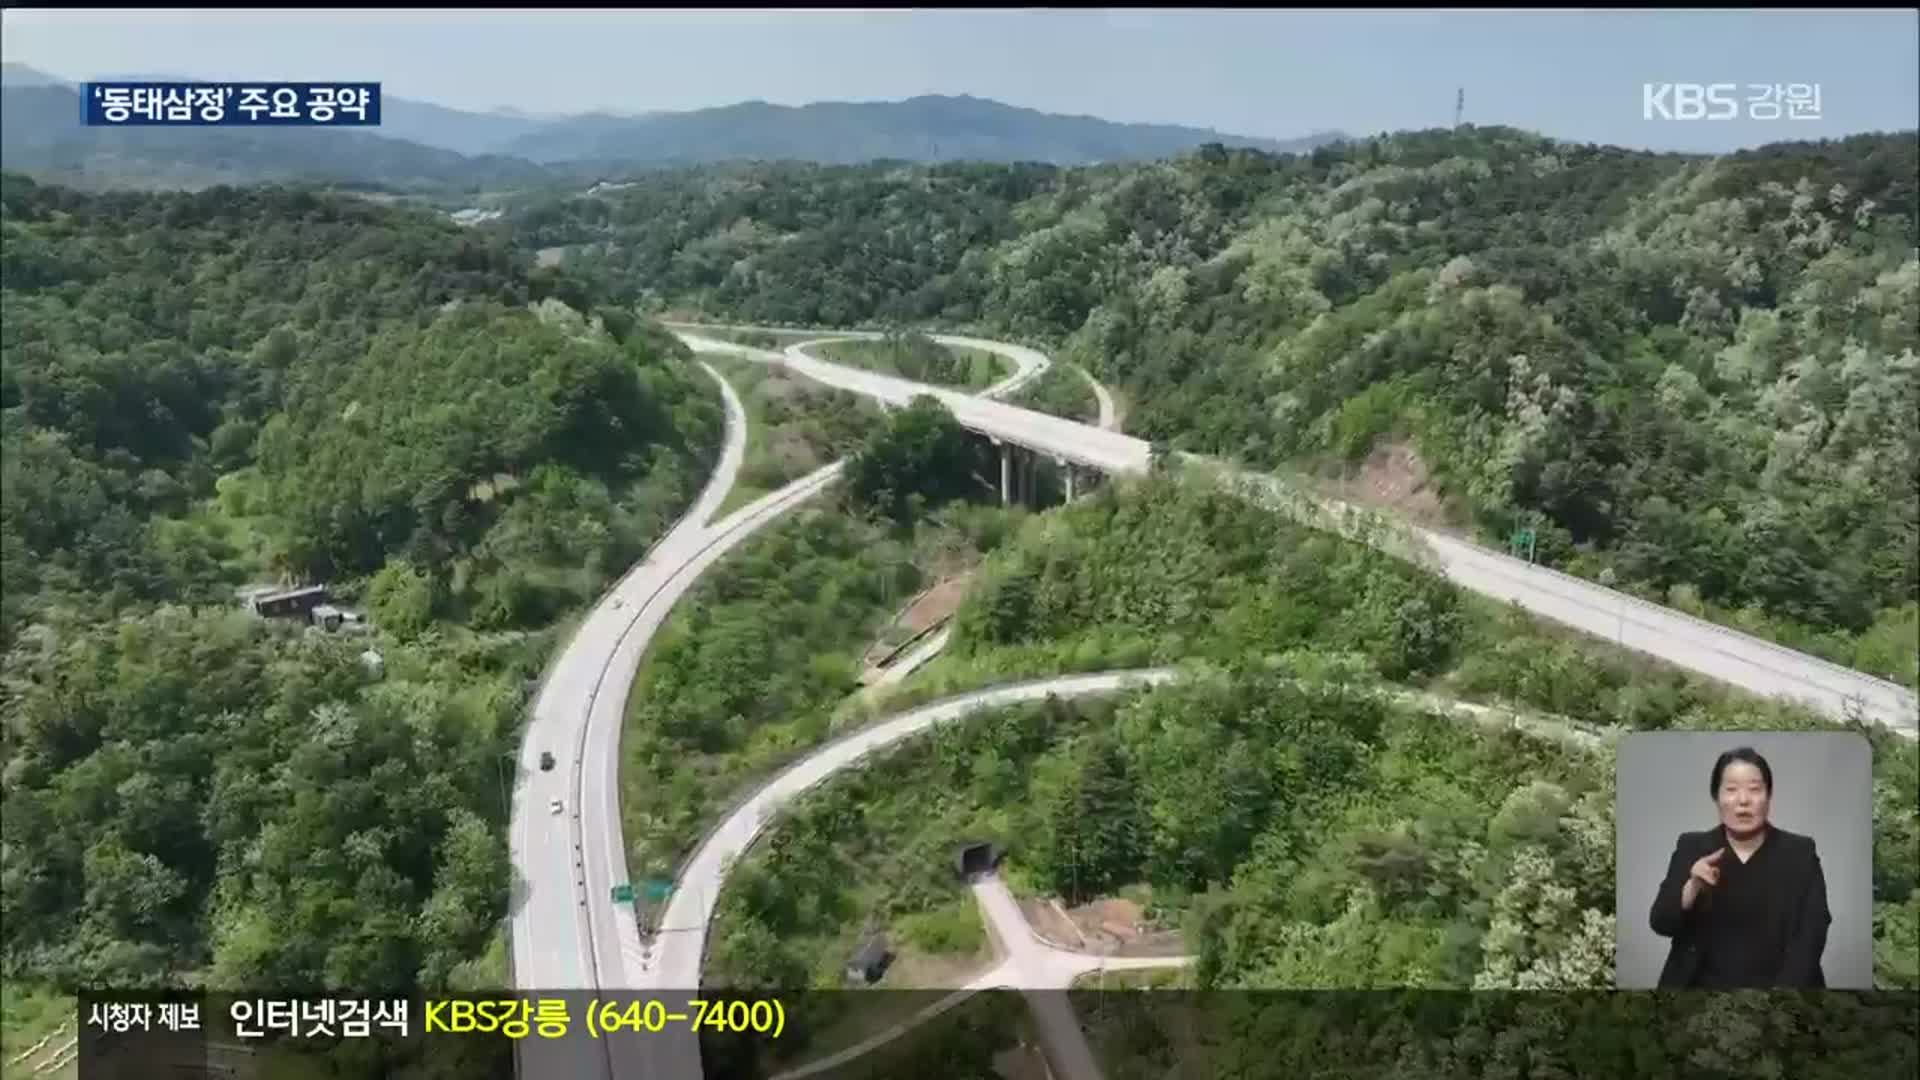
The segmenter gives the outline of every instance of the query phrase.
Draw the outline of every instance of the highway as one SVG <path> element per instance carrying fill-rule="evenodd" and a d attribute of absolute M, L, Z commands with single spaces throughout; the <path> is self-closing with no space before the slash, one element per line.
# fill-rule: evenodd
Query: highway
<path fill-rule="evenodd" d="M 512 914 L 513 966 L 518 986 L 546 989 L 592 988 L 601 984 L 588 948 L 587 912 L 579 902 L 580 795 L 588 712 L 615 649 L 627 635 L 646 598 L 658 592 L 665 572 L 683 563 L 705 535 L 705 521 L 725 497 L 744 458 L 746 429 L 743 407 L 730 387 L 708 366 L 707 371 L 721 386 L 726 412 L 726 433 L 719 464 L 692 509 L 602 597 L 549 667 L 536 694 L 518 759 L 509 844 L 516 885 Z M 551 772 L 540 769 L 540 754 L 551 753 L 556 762 Z M 565 812 L 552 815 L 548 804 L 562 799 Z"/>
<path fill-rule="evenodd" d="M 590 817 L 582 817 L 589 780 L 617 767 L 617 753 L 605 754 L 606 730 L 593 731 L 592 711 L 615 657 L 650 598 L 658 595 L 667 577 L 706 542 L 706 521 L 723 501 L 745 456 L 746 417 L 736 393 L 710 366 L 701 365 L 719 385 L 725 405 L 726 429 L 719 463 L 692 509 L 602 597 L 549 667 L 536 694 L 517 762 L 509 837 L 513 884 L 510 902 L 510 937 L 514 984 L 522 989 L 561 990 L 617 985 L 625 977 L 609 904 L 595 903 L 588 886 L 590 868 L 607 877 L 605 838 L 593 836 L 594 817 L 604 812 L 604 792 Z M 593 1075 L 605 1071 L 598 1047 L 581 1040 L 521 1041 L 521 1076 Z M 549 772 L 540 769 L 541 754 L 551 754 L 555 764 Z M 561 800 L 562 813 L 550 812 L 551 801 Z M 617 752 L 617 724 L 611 736 Z"/>
<path fill-rule="evenodd" d="M 1844 716 L 1848 701 L 1858 701 L 1863 717 L 1913 739 L 1920 724 L 1920 702 L 1904 687 L 1839 665 L 1428 529 L 1400 525 L 1396 531 L 1419 550 L 1413 556 L 1461 586 L 1692 671 L 1763 696 L 1793 698 L 1835 717 Z M 963 425 L 988 437 L 1113 473 L 1141 473 L 1148 467 L 1149 444 L 1144 440 L 996 401 L 985 401 L 822 360 L 808 352 L 808 343 L 797 343 L 778 353 L 732 345 L 728 350 L 778 364 L 825 384 L 901 405 L 917 393 L 932 393 L 946 403 Z M 1272 476 L 1237 471 L 1198 455 L 1180 456 L 1218 469 L 1237 493 L 1279 494 L 1284 486 Z M 1344 520 L 1377 516 L 1317 498 L 1320 508 Z M 679 336 L 697 350 L 713 347 L 712 341 L 682 330 Z M 1278 504 L 1297 511 L 1298 494 L 1276 498 Z"/>
<path fill-rule="evenodd" d="M 516 765 L 508 848 L 513 877 L 509 921 L 514 986 L 526 990 L 617 989 L 637 986 L 645 959 L 634 909 L 611 900 L 613 887 L 629 882 L 619 807 L 619 748 L 629 690 L 648 644 L 676 603 L 706 569 L 759 530 L 829 486 L 843 464 L 832 463 L 710 524 L 745 459 L 747 422 L 744 407 L 730 385 L 710 366 L 702 365 L 722 390 L 727 427 L 719 463 L 693 507 L 594 605 L 545 673 L 534 699 Z M 623 1039 L 518 1041 L 522 1077 L 618 1075 L 636 1076 L 646 1039 Z M 941 340 L 987 348 L 1012 358 L 1017 370 L 985 393 L 1007 394 L 1047 368 L 1047 357 L 1032 350 L 943 336 Z M 552 754 L 553 769 L 540 769 L 541 754 Z"/>
<path fill-rule="evenodd" d="M 1143 473 L 1148 466 L 1148 444 L 1142 440 L 1000 402 L 818 359 L 807 352 L 805 344 L 790 346 L 781 354 L 711 338 L 688 331 L 675 331 L 682 340 L 697 351 L 718 351 L 780 364 L 820 383 L 868 396 L 893 406 L 906 406 L 916 395 L 929 394 L 941 400 L 965 426 L 1000 440 L 1106 472 Z M 978 339 L 937 336 L 936 341 L 983 345 L 992 344 Z M 1041 356 L 1022 346 L 999 346 Z"/>
<path fill-rule="evenodd" d="M 728 427 L 719 465 L 693 507 L 644 558 L 601 598 L 551 665 L 535 698 L 518 763 L 509 844 L 517 881 L 512 917 L 515 984 L 543 990 L 625 985 L 624 965 L 638 956 L 638 936 L 631 910 L 593 901 L 627 879 L 618 810 L 618 748 L 627 692 L 647 643 L 676 602 L 706 568 L 753 533 L 824 488 L 837 474 L 841 463 L 829 465 L 709 525 L 708 520 L 726 498 L 745 456 L 746 422 L 743 406 L 729 384 L 708 366 L 724 395 Z M 1006 393 L 1046 368 L 1045 356 L 1015 347 L 998 347 L 1015 360 L 1018 371 L 988 392 Z M 540 754 L 551 753 L 557 761 L 552 772 L 539 769 Z M 552 799 L 562 799 L 564 814 L 549 813 Z"/>
<path fill-rule="evenodd" d="M 937 343 L 999 354 L 1014 363 L 1015 371 L 1005 379 L 978 393 L 981 398 L 1005 397 L 1051 367 L 1050 357 L 1038 350 L 1016 344 L 957 335 L 936 334 L 928 336 Z M 669 321 L 661 323 L 699 352 L 726 352 L 758 358 L 766 355 L 766 350 L 700 335 L 701 329 L 717 329 L 794 335 L 795 330 L 749 325 L 710 326 L 705 324 Z M 815 346 L 848 340 L 874 340 L 885 336 L 877 331 L 844 330 L 807 333 L 806 345 Z M 1105 388 L 1082 371 L 1094 387 L 1096 395 L 1105 401 L 1108 415 L 1113 404 Z M 968 400 L 974 399 L 958 391 L 945 390 Z M 921 385 L 897 379 L 910 387 Z M 695 338 L 703 344 L 693 346 Z"/>
<path fill-rule="evenodd" d="M 514 984 L 525 989 L 599 988 L 692 991 L 697 988 L 705 934 L 729 853 L 744 851 L 764 822 L 732 815 L 698 848 L 668 905 L 657 955 L 644 953 L 632 908 L 611 902 L 611 888 L 627 880 L 618 802 L 619 742 L 628 691 L 648 641 L 700 573 L 758 530 L 828 486 L 841 468 L 836 462 L 709 525 L 739 469 L 745 450 L 745 413 L 732 389 L 710 368 L 726 402 L 727 432 L 720 463 L 692 510 L 593 608 L 551 666 L 536 695 L 517 766 L 509 844 L 515 880 L 511 919 Z M 1837 715 L 1844 701 L 1858 700 L 1866 717 L 1914 737 L 1916 707 L 1910 691 L 1878 679 L 1436 533 L 1415 529 L 1422 559 L 1463 586 L 1756 693 L 1799 698 Z M 1045 455 L 1118 474 L 1144 472 L 1149 444 L 1121 433 L 818 359 L 796 344 L 777 354 L 680 330 L 677 335 L 692 347 L 776 362 L 817 381 L 901 406 L 923 392 L 941 399 L 968 428 Z M 523 1043 L 522 1076 L 698 1076 L 698 1043 L 655 1036 L 641 1039 Z M 949 715 L 950 701 L 864 730 L 805 760 L 754 797 L 795 793 L 883 744 Z M 941 334 L 936 340 L 997 351 L 1014 358 L 1017 371 L 988 393 L 1005 394 L 1046 369 L 1047 358 L 1033 349 Z M 1272 478 L 1239 473 L 1235 486 L 1272 490 Z M 550 773 L 538 769 L 543 751 L 557 759 Z M 562 800 L 563 813 L 549 813 L 552 799 Z M 980 693 L 1020 693 L 1023 686 Z"/>

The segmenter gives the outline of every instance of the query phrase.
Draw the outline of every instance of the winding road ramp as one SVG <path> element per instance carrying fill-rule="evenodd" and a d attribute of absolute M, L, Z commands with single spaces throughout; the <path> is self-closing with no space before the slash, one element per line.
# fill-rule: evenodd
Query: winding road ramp
<path fill-rule="evenodd" d="M 1393 532 L 1413 542 L 1414 557 L 1463 587 L 1722 682 L 1762 695 L 1800 701 L 1839 719 L 1855 708 L 1860 716 L 1913 739 L 1920 724 L 1920 700 L 1902 686 L 1608 588 L 1514 558 L 1429 529 L 1395 523 Z M 1113 473 L 1141 473 L 1149 467 L 1150 444 L 1138 438 L 995 401 L 987 401 L 823 360 L 809 352 L 807 341 L 787 346 L 779 353 L 721 342 L 681 329 L 677 334 L 695 351 L 716 348 L 778 364 L 824 384 L 900 405 L 923 392 L 940 398 L 963 426 L 996 440 L 1013 443 L 1040 454 Z M 1195 454 L 1180 456 L 1218 469 L 1240 493 L 1269 493 L 1298 508 L 1303 498 L 1273 476 L 1233 469 Z M 1343 520 L 1377 516 L 1353 507 L 1313 497 L 1319 511 Z"/>
<path fill-rule="evenodd" d="M 618 799 L 619 742 L 628 692 L 650 638 L 703 570 L 764 526 L 827 487 L 842 466 L 836 462 L 709 525 L 737 475 L 745 450 L 745 411 L 729 384 L 709 367 L 726 403 L 727 433 L 718 467 L 691 511 L 595 605 L 551 665 L 536 695 L 517 765 L 509 843 L 514 879 L 510 923 L 513 978 L 519 988 L 693 991 L 724 864 L 765 826 L 757 817 L 730 817 L 697 851 L 668 907 L 656 956 L 642 945 L 633 910 L 610 899 L 613 886 L 627 881 Z M 1758 694 L 1797 699 L 1833 715 L 1858 714 L 1913 739 L 1920 707 L 1906 688 L 1429 530 L 1401 529 L 1417 541 L 1418 557 L 1462 586 Z M 677 335 L 693 348 L 778 363 L 819 382 L 901 406 L 922 393 L 939 398 L 970 430 L 1062 460 L 1117 474 L 1145 472 L 1151 447 L 1141 439 L 1010 405 L 821 360 L 798 343 L 777 354 L 680 330 Z M 698 1077 L 698 1041 L 657 1034 L 592 1040 L 519 1041 L 522 1077 Z M 914 730 L 907 717 L 939 716 L 921 710 L 856 733 L 781 775 L 789 796 L 822 778 L 807 770 L 850 761 Z M 939 342 L 991 349 L 1014 358 L 1017 371 L 988 393 L 1003 395 L 1047 368 L 1046 357 L 1034 349 L 940 334 Z M 1276 489 L 1274 477 L 1229 471 L 1241 489 Z M 542 752 L 557 759 L 551 772 L 538 768 Z"/>
<path fill-rule="evenodd" d="M 647 646 L 674 606 L 708 567 L 761 529 L 826 489 L 844 464 L 834 462 L 712 523 L 745 460 L 747 418 L 736 391 L 711 366 L 702 365 L 723 394 L 727 428 L 718 465 L 692 508 L 596 603 L 549 666 L 536 692 L 517 759 L 508 841 L 512 877 L 508 934 L 513 983 L 519 990 L 616 990 L 636 987 L 648 958 L 634 909 L 612 899 L 614 887 L 629 883 L 619 807 L 619 748 L 628 694 Z M 522 1078 L 669 1075 L 641 1070 L 648 1039 L 628 1035 L 606 1039 L 517 1040 L 518 1071 Z M 984 394 L 1007 394 L 1047 368 L 1047 357 L 1032 350 L 969 339 L 950 339 L 1008 355 L 1017 370 Z M 553 768 L 540 769 L 542 754 L 552 755 Z"/>

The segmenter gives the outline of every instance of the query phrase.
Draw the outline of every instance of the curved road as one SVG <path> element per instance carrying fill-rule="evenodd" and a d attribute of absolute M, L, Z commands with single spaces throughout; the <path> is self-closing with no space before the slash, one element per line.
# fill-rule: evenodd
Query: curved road
<path fill-rule="evenodd" d="M 1906 688 L 1761 639 L 1427 529 L 1396 525 L 1391 528 L 1415 550 L 1394 552 L 1417 559 L 1462 586 L 1504 602 L 1514 602 L 1536 614 L 1763 696 L 1789 697 L 1838 718 L 1855 702 L 1865 718 L 1913 739 L 1920 721 L 1920 702 Z M 1147 470 L 1150 447 L 1147 441 L 995 401 L 983 400 L 821 360 L 799 342 L 777 354 L 744 346 L 721 345 L 731 351 L 780 364 L 825 384 L 901 405 L 920 392 L 940 397 L 963 425 L 990 437 L 1024 446 L 1038 453 L 1115 473 L 1138 473 Z M 1199 455 L 1181 456 L 1219 468 L 1235 492 L 1275 502 L 1292 515 L 1304 511 L 1346 523 L 1386 519 L 1330 500 L 1302 497 L 1273 476 L 1229 469 Z M 678 335 L 698 351 L 716 343 L 685 331 Z"/>
<path fill-rule="evenodd" d="M 705 523 L 725 498 L 744 457 L 746 417 L 737 395 L 710 365 L 701 365 L 722 390 L 727 428 L 718 467 L 689 512 L 599 601 L 549 667 L 534 700 L 517 763 L 509 837 L 511 871 L 510 936 L 513 980 L 519 989 L 568 990 L 619 984 L 624 975 L 611 905 L 593 902 L 589 878 L 605 879 L 608 849 L 593 836 L 582 807 L 604 808 L 604 792 L 595 800 L 587 788 L 618 763 L 588 749 L 605 744 L 606 730 L 594 731 L 594 705 L 606 676 L 648 598 L 657 596 L 668 576 L 706 541 Z M 610 1071 L 606 1050 L 585 1040 L 516 1040 L 521 1077 L 590 1076 Z M 555 759 L 551 772 L 539 768 L 543 752 Z M 618 724 L 611 733 L 617 750 Z M 556 799 L 562 812 L 549 810 Z"/>
<path fill-rule="evenodd" d="M 717 351 L 780 364 L 820 383 L 872 397 L 890 405 L 903 406 L 922 393 L 940 399 L 966 427 L 1044 454 L 1108 472 L 1133 473 L 1146 471 L 1149 445 L 1144 441 L 1001 402 L 866 370 L 819 359 L 807 352 L 804 345 L 788 346 L 782 354 L 722 341 L 687 331 L 675 331 L 681 340 L 697 351 Z M 976 339 L 936 336 L 937 341 L 984 346 L 990 344 L 1009 355 L 1027 354 L 1044 360 L 1044 355 L 1029 349 Z M 1018 374 L 994 389 L 999 394 L 1023 384 L 1025 378 Z"/>
<path fill-rule="evenodd" d="M 841 468 L 836 462 L 709 525 L 708 520 L 725 500 L 744 458 L 747 421 L 737 394 L 711 367 L 703 366 L 721 388 L 728 420 L 720 463 L 692 509 L 595 606 L 550 667 L 533 704 L 518 763 L 508 847 L 517 878 L 512 917 L 515 984 L 529 988 L 558 989 L 624 985 L 623 958 L 610 944 L 630 938 L 629 956 L 638 955 L 638 935 L 630 911 L 614 912 L 592 902 L 598 884 L 610 888 L 626 880 L 617 801 L 618 744 L 626 696 L 641 654 L 671 607 L 705 568 L 752 533 L 826 486 Z M 1015 360 L 1017 371 L 987 393 L 1007 393 L 1046 368 L 1046 357 L 1031 350 L 961 338 L 941 339 L 995 350 Z M 538 766 L 542 752 L 554 755 L 556 768 L 544 773 Z M 549 813 L 552 799 L 562 800 L 563 813 Z"/>
<path fill-rule="evenodd" d="M 626 638 L 646 598 L 657 593 L 668 572 L 684 563 L 706 536 L 705 523 L 729 491 L 745 454 L 745 412 L 734 390 L 710 366 L 702 365 L 720 386 L 726 410 L 726 433 L 719 465 L 690 511 L 600 600 L 550 666 L 537 693 L 520 750 L 508 842 L 516 885 L 511 917 L 514 977 L 518 986 L 545 989 L 592 988 L 601 983 L 586 945 L 589 932 L 577 882 L 584 876 L 579 840 L 580 795 L 591 704 L 619 644 Z M 551 771 L 540 770 L 540 754 L 551 753 L 557 763 Z M 551 800 L 561 799 L 565 812 L 555 815 L 547 809 Z"/>
<path fill-rule="evenodd" d="M 745 853 L 781 807 L 835 773 L 858 764 L 871 753 L 941 724 L 979 711 L 1055 696 L 1066 697 L 1116 693 L 1135 686 L 1152 686 L 1174 678 L 1174 670 L 1162 668 L 1047 679 L 978 691 L 914 709 L 867 727 L 816 750 L 766 783 L 709 834 L 682 870 L 662 920 L 655 961 L 640 985 L 648 989 L 684 989 L 698 987 L 707 931 L 726 874 L 733 861 Z"/>
<path fill-rule="evenodd" d="M 841 387 L 873 397 L 888 405 L 905 406 L 915 396 L 926 393 L 947 402 L 955 401 L 979 404 L 1000 404 L 982 400 L 1001 397 L 1019 388 L 1051 366 L 1046 355 L 1028 347 L 954 335 L 930 335 L 937 343 L 996 352 L 1014 361 L 1016 371 L 1007 378 L 975 395 L 954 389 L 918 383 L 903 378 L 828 361 L 817 361 L 792 345 L 784 356 L 785 365 L 827 386 L 839 385 L 808 367 L 810 363 L 855 377 L 853 385 Z M 726 354 L 759 361 L 783 362 L 783 354 L 683 330 L 674 330 L 675 335 L 693 351 Z M 863 340 L 879 335 L 842 332 L 814 337 L 801 344 L 813 346 L 848 340 Z M 796 354 L 802 362 L 796 365 L 792 361 Z"/>
<path fill-rule="evenodd" d="M 836 462 L 708 527 L 706 522 L 729 490 L 744 454 L 745 415 L 736 394 L 710 367 L 722 389 L 729 425 L 720 465 L 693 509 L 594 608 L 550 669 L 537 696 L 518 764 L 509 842 L 516 880 L 511 916 L 515 983 L 526 989 L 698 987 L 699 949 L 672 942 L 700 936 L 717 895 L 718 870 L 702 866 L 698 852 L 684 875 L 691 886 L 671 898 L 657 960 L 644 956 L 632 910 L 610 903 L 610 888 L 627 879 L 618 807 L 618 745 L 627 691 L 650 637 L 702 570 L 761 527 L 826 486 L 840 470 Z M 1462 585 L 1760 693 L 1794 696 L 1835 713 L 1850 698 L 1872 719 L 1914 736 L 1914 695 L 1897 686 L 1581 581 L 1420 529 L 1414 533 L 1442 572 Z M 1142 440 L 1004 404 L 819 360 L 797 344 L 778 354 L 683 332 L 678 335 L 693 348 L 775 360 L 820 382 L 902 405 L 923 392 L 939 398 L 968 427 L 1047 455 L 1120 474 L 1145 471 L 1149 446 Z M 686 1061 L 673 1040 L 654 1038 L 589 1044 L 563 1039 L 545 1050 L 604 1054 L 600 1061 L 546 1061 L 522 1075 L 682 1075 L 644 1066 Z M 988 393 L 1005 394 L 1046 368 L 1047 358 L 1033 349 L 942 334 L 942 342 L 990 349 L 1015 358 L 1017 372 Z M 700 850 L 738 838 L 731 818 Z M 537 768 L 543 750 L 558 759 L 551 773 Z M 1271 490 L 1272 478 L 1237 474 Z M 872 728 L 845 741 L 851 747 L 879 729 Z M 809 757 L 791 775 L 816 761 L 858 759 Z M 548 813 L 550 799 L 561 799 L 562 813 Z"/>
<path fill-rule="evenodd" d="M 1180 677 L 1176 669 L 1163 667 L 1046 678 L 964 693 L 887 718 L 819 748 L 763 784 L 707 835 L 691 860 L 682 866 L 662 922 L 652 966 L 644 970 L 637 988 L 659 996 L 674 1009 L 699 986 L 711 924 L 726 877 L 783 808 L 836 773 L 862 765 L 874 755 L 906 739 L 982 711 L 1053 697 L 1069 698 L 1119 693 L 1168 683 Z M 1038 939 L 1001 881 L 991 878 L 974 884 L 974 893 L 1006 959 L 916 1018 L 837 1055 L 786 1074 L 797 1077 L 849 1061 L 980 990 L 1002 988 L 1032 990 L 1068 988 L 1079 977 L 1097 972 L 1157 968 L 1185 964 L 1188 958 L 1099 956 L 1071 951 Z M 1399 704 L 1491 727 L 1514 727 L 1539 737 L 1590 750 L 1604 742 L 1602 734 L 1560 717 L 1531 717 L 1411 690 L 1387 690 L 1384 696 Z M 1070 1014 L 1059 1014 L 1057 1004 L 1047 1001 L 1039 1014 L 1064 1059 L 1061 1066 L 1074 1076 L 1097 1076 Z M 655 1036 L 646 1076 L 700 1076 L 697 1039 Z"/>
<path fill-rule="evenodd" d="M 828 486 L 842 466 L 835 462 L 709 525 L 708 521 L 726 498 L 744 458 L 747 420 L 739 397 L 715 370 L 701 365 L 720 386 L 726 411 L 726 434 L 719 465 L 690 511 L 601 598 L 550 665 L 536 694 L 517 762 L 508 842 L 513 881 L 509 915 L 513 984 L 526 991 L 633 987 L 645 958 L 634 910 L 611 900 L 612 888 L 628 881 L 619 809 L 619 744 L 628 692 L 646 647 L 671 609 L 704 570 L 752 534 Z M 646 1039 L 517 1041 L 522 1077 L 634 1075 Z M 987 393 L 1007 393 L 1047 368 L 1048 358 L 1034 350 L 942 335 L 938 340 L 988 349 L 1013 358 L 1017 370 Z M 539 768 L 542 753 L 555 759 L 550 772 Z"/>
<path fill-rule="evenodd" d="M 844 463 L 834 462 L 736 511 L 710 526 L 700 525 L 724 499 L 739 466 L 737 456 L 717 472 L 700 505 L 686 519 L 687 531 L 670 550 L 665 543 L 650 561 L 660 567 L 649 592 L 635 589 L 627 597 L 636 606 L 607 663 L 602 665 L 586 702 L 589 713 L 583 744 L 578 837 L 584 849 L 584 899 L 593 919 L 593 946 L 601 958 L 596 970 L 597 985 L 605 989 L 636 986 L 636 970 L 644 960 L 637 918 L 632 907 L 611 902 L 612 888 L 629 882 L 619 803 L 619 749 L 631 684 L 648 645 L 677 602 L 705 570 L 755 533 L 826 488 L 837 476 Z M 1014 356 L 1019 370 L 987 393 L 1006 393 L 1045 368 L 1046 357 L 1002 345 L 998 350 Z M 727 386 L 729 423 L 744 432 L 746 421 L 736 395 Z M 936 340 L 975 344 L 972 340 L 942 337 Z"/>
<path fill-rule="evenodd" d="M 1168 681 L 1176 676 L 1172 669 L 1161 668 L 1047 679 L 972 692 L 912 710 L 855 732 L 818 749 L 759 788 L 710 832 L 680 873 L 662 920 L 652 964 L 643 973 L 637 988 L 660 996 L 670 1010 L 681 1010 L 687 998 L 697 997 L 708 932 L 726 875 L 783 806 L 836 773 L 856 765 L 875 752 L 942 723 L 984 710 L 1055 696 L 1066 697 L 1113 693 Z M 641 1075 L 656 1077 L 701 1077 L 699 1040 L 690 1031 L 678 1029 L 656 1034 L 645 1043 Z M 1059 958 L 1078 955 L 1033 944 L 1031 949 L 1012 949 L 1008 963 L 995 968 L 980 988 L 1003 985 L 1022 974 L 1043 973 L 1051 981 L 1098 967 Z"/>
<path fill-rule="evenodd" d="M 1096 397 L 1098 412 L 1097 426 L 1102 430 L 1111 431 L 1119 431 L 1115 402 L 1109 390 L 1086 369 L 1077 365 L 1073 365 L 1075 371 L 1088 383 Z"/>

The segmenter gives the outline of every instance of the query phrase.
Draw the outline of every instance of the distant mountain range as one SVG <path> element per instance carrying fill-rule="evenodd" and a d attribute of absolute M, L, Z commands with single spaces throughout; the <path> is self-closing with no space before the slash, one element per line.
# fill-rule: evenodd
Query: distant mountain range
<path fill-rule="evenodd" d="M 0 167 L 82 186 L 198 187 L 210 184 L 305 179 L 404 190 L 483 190 L 572 181 L 591 172 L 750 160 L 793 160 L 840 164 L 886 159 L 917 161 L 1035 161 L 1066 165 L 1164 158 L 1210 143 L 1296 153 L 1347 137 L 1330 132 L 1287 141 L 1249 137 L 1174 125 L 1122 124 L 1091 117 L 1051 114 L 968 96 L 921 96 L 899 102 L 823 103 L 794 107 L 755 102 L 683 112 L 545 117 L 514 111 L 472 112 L 389 96 L 383 99 L 381 127 L 371 130 L 204 128 L 89 129 L 81 125 L 78 92 L 72 83 L 11 62 L 0 71 Z"/>
<path fill-rule="evenodd" d="M 26 65 L 8 62 L 0 65 L 0 84 L 8 88 L 40 86 L 71 86 L 66 80 L 41 72 Z"/>
<path fill-rule="evenodd" d="M 1031 161 L 1068 165 L 1171 157 L 1211 142 L 1285 153 L 1307 150 L 1342 136 L 1329 134 L 1288 141 L 1239 136 L 1190 127 L 1116 123 L 1091 117 L 1051 114 L 968 96 L 920 96 L 898 102 L 820 103 L 794 107 L 755 101 L 722 107 L 630 117 L 595 115 L 569 118 L 514 137 L 493 149 L 539 162 L 587 160 L 652 165 L 676 165 L 747 159 L 788 159 L 843 164 L 881 159 Z"/>

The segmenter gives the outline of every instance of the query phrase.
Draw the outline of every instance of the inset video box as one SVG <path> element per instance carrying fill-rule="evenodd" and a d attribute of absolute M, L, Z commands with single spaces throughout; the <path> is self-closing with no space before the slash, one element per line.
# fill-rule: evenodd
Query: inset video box
<path fill-rule="evenodd" d="M 378 126 L 380 122 L 381 84 L 377 82 L 87 82 L 82 96 L 84 120 L 86 126 Z"/>

